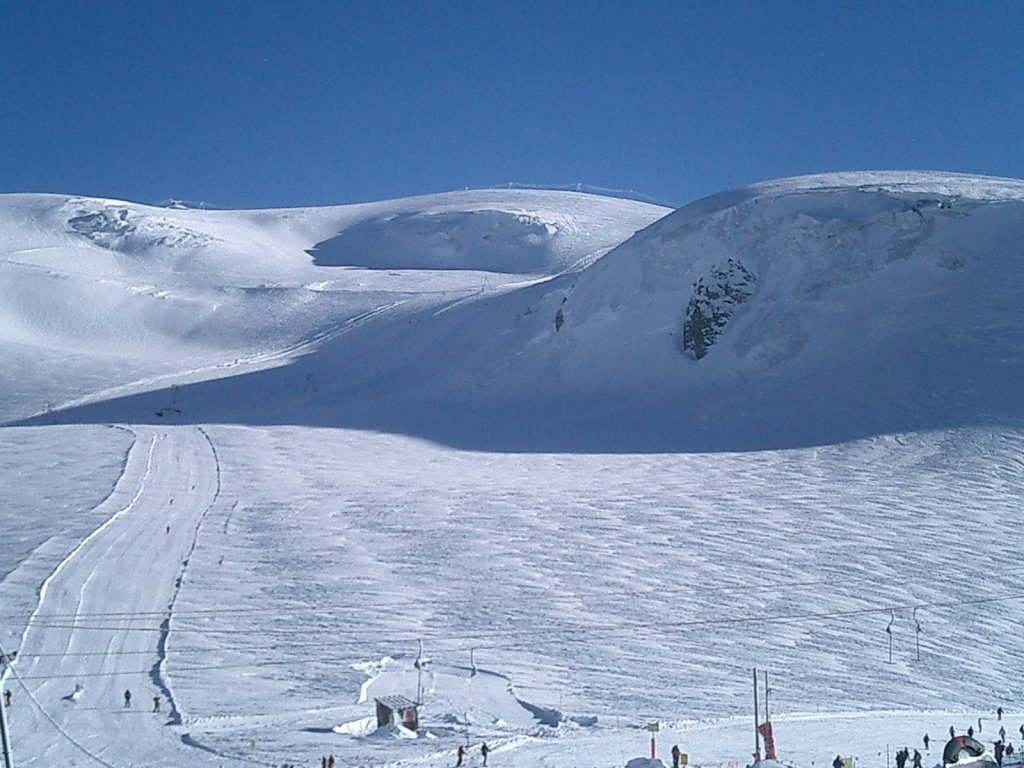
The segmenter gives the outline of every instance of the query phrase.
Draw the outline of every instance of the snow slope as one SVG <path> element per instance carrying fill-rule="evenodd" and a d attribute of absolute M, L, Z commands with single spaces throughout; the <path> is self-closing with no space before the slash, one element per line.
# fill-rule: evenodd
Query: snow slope
<path fill-rule="evenodd" d="M 135 766 L 318 765 L 323 754 L 353 766 L 450 767 L 461 743 L 475 768 L 486 740 L 492 766 L 620 766 L 649 752 L 648 721 L 659 720 L 658 755 L 677 742 L 695 766 L 744 766 L 752 754 L 751 667 L 771 671 L 771 710 L 782 760 L 806 768 L 849 754 L 866 768 L 886 767 L 896 748 L 932 739 L 924 765 L 937 764 L 949 727 L 1015 736 L 1024 724 L 1021 660 L 1020 506 L 1024 491 L 1019 325 L 1024 182 L 944 174 L 829 174 L 769 183 L 699 201 L 678 211 L 569 193 L 469 192 L 330 209 L 234 212 L 166 210 L 113 201 L 30 195 L 0 197 L 0 353 L 0 516 L 0 647 L 20 653 L 4 682 L 17 765 Z M 373 697 L 423 690 L 420 736 L 375 727 Z"/>
<path fill-rule="evenodd" d="M 4 195 L 0 202 L 0 354 L 12 363 L 0 371 L 0 419 L 11 420 L 130 392 L 161 389 L 280 365 L 374 318 L 439 308 L 586 266 L 625 238 L 668 212 L 653 205 L 565 192 L 509 190 L 463 192 L 345 207 L 264 211 L 216 211 L 155 208 L 117 201 L 34 195 Z"/>
<path fill-rule="evenodd" d="M 309 326 L 303 341 L 277 342 L 284 350 L 317 350 L 285 367 L 267 370 L 267 357 L 285 358 L 284 352 L 257 352 L 258 372 L 231 379 L 249 368 L 228 367 L 203 374 L 204 383 L 177 382 L 173 390 L 151 383 L 143 396 L 61 414 L 60 421 L 153 420 L 173 406 L 184 421 L 328 425 L 396 431 L 472 448 L 507 450 L 739 450 L 813 445 L 912 430 L 981 425 L 1024 416 L 1020 338 L 1014 319 L 1024 313 L 1020 243 L 1024 238 L 1024 182 L 940 174 L 835 174 L 776 182 L 701 200 L 659 220 L 597 260 L 596 239 L 576 243 L 571 257 L 549 258 L 544 275 L 524 280 L 518 272 L 474 272 L 459 285 L 444 282 L 463 271 L 430 269 L 381 285 L 382 268 L 345 271 L 366 290 L 347 289 L 330 327 L 324 318 Z M 437 246 L 439 223 L 410 225 L 422 215 L 392 218 L 399 235 L 383 235 L 379 219 L 367 219 L 343 245 L 321 246 L 336 257 L 345 248 L 366 254 L 362 262 L 397 263 L 442 258 L 398 246 L 422 236 L 424 253 Z M 478 261 L 504 270 L 515 239 L 480 237 L 479 215 L 443 214 L 455 237 L 473 237 L 482 250 Z M 324 301 L 290 301 L 288 316 L 306 313 L 319 317 Z M 600 230 L 604 245 L 637 224 L 631 217 L 628 225 Z M 560 233 L 571 227 L 550 212 L 539 219 Z M 266 318 L 263 299 L 256 299 L 245 318 Z M 534 266 L 536 247 L 528 233 L 524 261 Z"/>

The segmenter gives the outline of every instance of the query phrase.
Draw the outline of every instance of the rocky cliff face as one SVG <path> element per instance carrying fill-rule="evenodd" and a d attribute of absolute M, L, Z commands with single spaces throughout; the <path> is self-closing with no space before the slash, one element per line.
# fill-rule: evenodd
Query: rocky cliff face
<path fill-rule="evenodd" d="M 738 307 L 748 300 L 755 292 L 758 278 L 738 260 L 730 258 L 723 264 L 714 265 L 707 275 L 698 279 L 686 309 L 681 338 L 682 349 L 698 360 L 704 357 L 720 335 Z"/>

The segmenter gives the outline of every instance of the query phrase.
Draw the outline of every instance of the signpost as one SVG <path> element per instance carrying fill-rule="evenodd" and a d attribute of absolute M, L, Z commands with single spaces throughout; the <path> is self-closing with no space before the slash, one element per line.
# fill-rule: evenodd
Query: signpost
<path fill-rule="evenodd" d="M 651 751 L 651 758 L 652 760 L 656 758 L 656 740 L 655 735 L 660 729 L 660 725 L 658 721 L 653 721 L 648 723 L 646 728 L 651 734 L 651 739 L 650 743 Z"/>

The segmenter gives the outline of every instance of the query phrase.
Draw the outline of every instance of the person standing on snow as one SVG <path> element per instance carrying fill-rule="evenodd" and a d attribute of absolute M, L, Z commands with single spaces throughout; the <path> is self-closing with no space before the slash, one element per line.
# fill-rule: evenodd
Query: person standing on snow
<path fill-rule="evenodd" d="M 913 760 L 913 768 L 922 768 L 922 757 L 918 750 L 915 749 Z"/>
<path fill-rule="evenodd" d="M 464 747 L 460 745 L 457 750 L 457 762 L 456 764 L 457 768 L 462 766 L 464 757 L 465 755 L 465 751 Z"/>
<path fill-rule="evenodd" d="M 481 746 L 482 764 L 483 766 L 487 766 L 487 758 L 490 751 L 485 741 Z"/>
<path fill-rule="evenodd" d="M 832 764 L 832 768 L 843 768 L 843 762 L 841 756 L 837 754 Z"/>
<path fill-rule="evenodd" d="M 926 733 L 923 738 L 924 748 L 925 746 L 926 752 L 929 748 L 929 745 L 930 739 L 927 733 Z"/>
<path fill-rule="evenodd" d="M 4 700 L 4 706 L 9 707 L 11 703 L 12 695 L 11 691 L 8 689 L 6 689 L 3 694 Z"/>
<path fill-rule="evenodd" d="M 160 712 L 160 696 L 156 694 L 153 698 L 154 707 L 153 705 L 153 712 Z"/>
<path fill-rule="evenodd" d="M 677 745 L 673 745 L 672 750 L 671 748 L 672 764 L 673 768 L 679 768 L 679 764 L 680 758 L 681 753 Z"/>
<path fill-rule="evenodd" d="M 131 708 L 131 694 L 130 690 L 126 689 L 124 693 L 124 708 Z"/>
<path fill-rule="evenodd" d="M 327 764 L 327 768 L 334 768 L 335 764 L 335 759 L 332 753 L 328 757 Z"/>

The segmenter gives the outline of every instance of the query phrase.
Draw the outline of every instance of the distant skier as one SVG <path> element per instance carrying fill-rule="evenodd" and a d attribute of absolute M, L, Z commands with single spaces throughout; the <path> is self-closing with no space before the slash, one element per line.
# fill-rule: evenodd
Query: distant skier
<path fill-rule="evenodd" d="M 328 757 L 327 764 L 327 768 L 334 768 L 335 764 L 335 759 L 332 753 Z"/>
<path fill-rule="evenodd" d="M 677 745 L 673 745 L 672 750 L 671 748 L 672 764 L 673 768 L 679 768 L 680 757 L 681 753 Z"/>
<path fill-rule="evenodd" d="M 913 768 L 922 768 L 922 757 L 918 750 L 915 749 L 913 759 Z"/>
<path fill-rule="evenodd" d="M 483 766 L 487 766 L 487 758 L 490 750 L 489 750 L 488 746 L 485 741 L 481 746 L 482 764 Z"/>
<path fill-rule="evenodd" d="M 997 715 L 997 720 L 1001 721 L 1003 713 L 1003 709 L 1000 705 L 1000 707 L 998 707 L 996 711 Z"/>
<path fill-rule="evenodd" d="M 463 765 L 463 760 L 465 755 L 465 751 L 464 747 L 460 745 L 457 750 L 457 761 L 456 766 L 457 768 Z"/>
<path fill-rule="evenodd" d="M 1000 726 L 999 732 L 1001 741 L 1005 741 L 1006 732 L 1004 727 Z"/>
<path fill-rule="evenodd" d="M 929 745 L 930 739 L 928 734 L 926 733 L 923 737 L 923 743 L 926 750 L 926 752 L 929 748 Z"/>
<path fill-rule="evenodd" d="M 160 712 L 160 696 L 156 694 L 153 698 L 154 707 L 153 705 L 153 712 Z"/>
<path fill-rule="evenodd" d="M 131 694 L 130 690 L 126 689 L 124 693 L 124 708 L 131 708 Z"/>
<path fill-rule="evenodd" d="M 967 736 L 972 738 L 974 734 L 974 730 L 972 726 L 969 726 L 967 730 Z"/>
<path fill-rule="evenodd" d="M 1002 742 L 996 742 L 993 750 L 995 759 L 998 765 L 1002 767 L 1002 763 L 1004 754 L 1004 747 Z"/>
<path fill-rule="evenodd" d="M 321 768 L 327 768 L 327 760 L 326 756 L 322 756 L 321 761 Z"/>
<path fill-rule="evenodd" d="M 905 749 L 897 751 L 895 756 L 895 760 L 897 768 L 905 768 L 906 762 L 908 755 L 908 751 Z"/>
<path fill-rule="evenodd" d="M 6 689 L 3 694 L 4 700 L 4 706 L 9 707 L 11 703 L 12 695 L 11 691 L 8 689 Z"/>
<path fill-rule="evenodd" d="M 837 754 L 832 764 L 832 768 L 843 768 L 843 762 L 841 756 Z"/>

